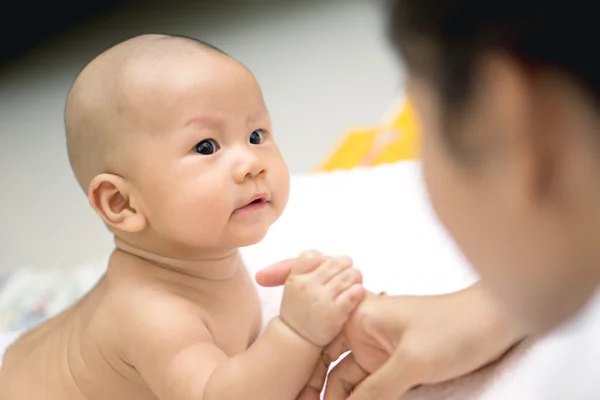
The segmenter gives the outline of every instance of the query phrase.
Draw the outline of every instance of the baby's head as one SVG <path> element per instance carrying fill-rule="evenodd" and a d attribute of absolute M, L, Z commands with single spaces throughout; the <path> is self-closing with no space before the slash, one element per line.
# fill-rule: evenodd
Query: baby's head
<path fill-rule="evenodd" d="M 251 72 L 240 63 L 213 47 L 192 39 L 162 35 L 143 35 L 121 43 L 104 52 L 87 65 L 77 78 L 68 97 L 65 114 L 69 158 L 77 180 L 86 192 L 91 205 L 115 235 L 129 244 L 166 257 L 189 258 L 216 256 L 233 248 L 254 244 L 262 239 L 271 225 L 282 213 L 288 200 L 289 176 L 287 168 L 274 141 L 270 118 L 258 84 Z"/>
<path fill-rule="evenodd" d="M 480 272 L 484 281 L 521 321 L 538 331 L 547 330 L 574 315 L 596 290 L 600 282 L 600 61 L 595 49 L 595 40 L 600 33 L 595 2 L 580 0 L 564 2 L 537 0 L 394 0 L 390 16 L 392 41 L 408 66 L 411 95 L 422 117 L 423 138 L 422 155 L 424 174 L 431 200 L 439 216 L 467 257 Z"/>

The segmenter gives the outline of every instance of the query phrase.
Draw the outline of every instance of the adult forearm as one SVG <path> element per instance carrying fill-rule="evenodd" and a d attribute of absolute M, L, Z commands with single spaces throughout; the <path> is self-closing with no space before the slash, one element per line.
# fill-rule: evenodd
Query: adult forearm
<path fill-rule="evenodd" d="M 505 343 L 509 347 L 520 341 L 527 336 L 528 332 L 512 318 L 509 315 L 491 295 L 485 285 L 481 282 L 478 282 L 473 285 L 463 290 L 462 295 L 470 297 L 470 301 L 478 303 L 480 312 L 482 316 L 479 321 L 483 324 L 481 334 L 494 336 L 500 342 Z"/>

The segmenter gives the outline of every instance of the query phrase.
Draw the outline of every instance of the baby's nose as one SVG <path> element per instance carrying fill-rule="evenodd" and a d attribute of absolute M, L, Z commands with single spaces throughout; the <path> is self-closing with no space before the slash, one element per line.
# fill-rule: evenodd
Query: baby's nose
<path fill-rule="evenodd" d="M 234 174 L 234 178 L 237 183 L 242 183 L 244 180 L 254 178 L 258 176 L 266 173 L 266 169 L 264 163 L 261 158 L 252 152 L 245 152 L 240 158 L 236 166 Z"/>

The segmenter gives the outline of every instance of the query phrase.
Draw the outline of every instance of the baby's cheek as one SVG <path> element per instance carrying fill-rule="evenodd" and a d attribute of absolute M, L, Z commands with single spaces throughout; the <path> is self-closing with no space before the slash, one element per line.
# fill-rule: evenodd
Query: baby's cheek
<path fill-rule="evenodd" d="M 289 199 L 290 185 L 290 177 L 285 163 L 281 162 L 280 169 L 274 173 L 274 178 L 272 181 L 272 188 L 271 188 L 274 206 L 276 207 L 278 213 L 278 217 L 284 211 L 287 205 Z"/>
<path fill-rule="evenodd" d="M 225 213 L 223 201 L 219 202 L 218 199 L 213 199 L 187 191 L 182 191 L 178 194 L 174 193 L 163 201 L 161 206 L 160 219 L 163 230 L 168 233 L 170 237 L 180 243 L 195 247 L 200 247 L 211 246 L 215 244 L 215 238 L 219 236 L 219 232 L 222 228 L 225 217 Z"/>

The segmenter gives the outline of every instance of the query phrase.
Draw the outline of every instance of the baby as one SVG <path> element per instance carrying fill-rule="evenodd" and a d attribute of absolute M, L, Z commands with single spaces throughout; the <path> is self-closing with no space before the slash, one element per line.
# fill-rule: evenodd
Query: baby
<path fill-rule="evenodd" d="M 310 253 L 303 255 L 286 283 L 279 317 L 270 321 L 261 335 L 261 306 L 254 284 L 242 262 L 238 248 L 259 242 L 287 205 L 289 185 L 288 171 L 275 143 L 269 115 L 256 80 L 246 67 L 213 47 L 192 39 L 162 35 L 144 35 L 120 43 L 94 59 L 78 76 L 69 95 L 65 113 L 68 150 L 75 177 L 87 193 L 90 204 L 114 234 L 116 246 L 106 272 L 95 288 L 71 308 L 22 336 L 4 355 L 0 384 L 0 399 L 162 399 L 166 400 L 231 399 L 296 399 L 319 363 L 322 349 L 339 334 L 346 320 L 365 295 L 361 275 L 346 258 L 326 258 Z"/>

